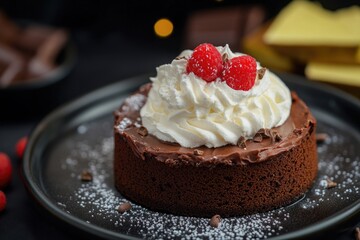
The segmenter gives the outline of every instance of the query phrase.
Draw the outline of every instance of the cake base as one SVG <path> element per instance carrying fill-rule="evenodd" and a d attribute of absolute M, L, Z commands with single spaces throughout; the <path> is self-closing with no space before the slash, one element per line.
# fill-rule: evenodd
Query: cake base
<path fill-rule="evenodd" d="M 310 188 L 317 174 L 317 155 L 315 133 L 316 122 L 306 106 L 297 96 L 293 94 L 293 101 L 291 115 L 284 126 L 275 129 L 282 135 L 281 140 L 266 138 L 262 142 L 246 141 L 246 147 L 234 146 L 227 146 L 216 149 L 209 149 L 202 147 L 195 149 L 183 148 L 175 144 L 165 143 L 146 133 L 146 129 L 140 128 L 139 115 L 139 110 L 146 100 L 146 96 L 150 86 L 146 86 L 126 100 L 119 110 L 115 114 L 115 137 L 114 170 L 115 186 L 120 193 L 129 199 L 152 210 L 190 216 L 210 217 L 216 214 L 223 216 L 232 216 L 248 214 L 270 210 L 290 203 L 303 194 Z"/>

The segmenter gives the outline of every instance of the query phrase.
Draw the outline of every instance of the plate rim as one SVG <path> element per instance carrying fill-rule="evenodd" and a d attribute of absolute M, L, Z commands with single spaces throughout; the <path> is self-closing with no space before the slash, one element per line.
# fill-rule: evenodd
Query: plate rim
<path fill-rule="evenodd" d="M 34 127 L 29 136 L 29 140 L 24 153 L 21 169 L 21 173 L 23 177 L 25 186 L 28 191 L 40 206 L 44 208 L 47 212 L 66 223 L 78 229 L 98 237 L 132 239 L 139 239 L 139 238 L 131 236 L 89 223 L 63 210 L 50 199 L 43 191 L 43 187 L 38 185 L 32 171 L 33 168 L 32 155 L 37 140 L 49 124 L 60 116 L 65 115 L 69 112 L 74 111 L 80 107 L 105 98 L 104 93 L 111 95 L 117 94 L 120 96 L 124 93 L 137 88 L 142 84 L 148 82 L 151 73 L 146 74 L 138 75 L 113 83 L 104 86 L 96 90 L 92 91 L 62 105 L 54 110 L 46 116 Z M 349 220 L 360 213 L 360 199 L 350 205 L 331 215 L 321 220 L 306 227 L 288 233 L 268 238 L 273 240 L 284 239 L 295 239 L 313 236 L 329 229 L 335 225 L 343 223 Z M 275 72 L 284 82 L 302 86 L 306 88 L 328 93 L 351 104 L 360 111 L 360 100 L 345 92 L 334 87 L 321 83 L 312 82 L 301 76 L 288 73 L 279 73 Z"/>

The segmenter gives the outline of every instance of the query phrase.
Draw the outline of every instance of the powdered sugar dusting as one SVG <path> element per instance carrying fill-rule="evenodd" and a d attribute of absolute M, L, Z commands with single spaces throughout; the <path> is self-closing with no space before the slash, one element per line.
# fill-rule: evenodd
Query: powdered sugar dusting
<path fill-rule="evenodd" d="M 126 99 L 125 100 L 124 104 L 121 109 L 123 112 L 134 111 L 139 111 L 142 106 L 143 106 L 146 99 L 146 97 L 142 94 L 139 93 L 132 95 Z"/>
<path fill-rule="evenodd" d="M 319 171 L 317 179 L 312 187 L 303 198 L 291 205 L 268 212 L 239 217 L 223 218 L 219 228 L 210 227 L 208 218 L 201 218 L 180 216 L 152 211 L 131 202 L 132 209 L 122 214 L 118 213 L 116 209 L 121 203 L 130 201 L 122 196 L 114 189 L 112 168 L 113 152 L 113 140 L 111 128 L 111 119 L 105 118 L 82 126 L 85 131 L 74 130 L 73 134 L 67 135 L 61 145 L 60 149 L 54 150 L 53 156 L 58 156 L 58 152 L 67 152 L 56 163 L 61 174 L 68 176 L 69 186 L 63 190 L 56 189 L 55 201 L 60 208 L 92 225 L 96 225 L 115 232 L 147 239 L 259 239 L 269 238 L 297 230 L 319 221 L 333 214 L 357 200 L 360 193 L 360 155 L 355 143 L 357 139 L 349 133 L 347 137 L 342 133 L 332 126 L 325 123 L 319 123 L 318 131 L 326 133 L 331 137 L 318 147 L 319 159 Z M 80 174 L 83 169 L 89 170 L 93 176 L 92 182 L 81 182 L 79 178 Z M 327 188 L 326 179 L 336 182 L 337 186 L 333 188 Z M 54 188 L 55 184 L 55 177 L 49 177 L 49 188 Z M 306 215 L 306 222 L 302 221 Z"/>

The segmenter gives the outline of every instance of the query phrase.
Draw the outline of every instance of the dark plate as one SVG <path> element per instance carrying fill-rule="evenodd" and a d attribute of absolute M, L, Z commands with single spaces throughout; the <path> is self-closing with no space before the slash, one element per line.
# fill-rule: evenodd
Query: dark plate
<path fill-rule="evenodd" d="M 64 223 L 96 236 L 107 238 L 176 238 L 184 236 L 191 238 L 260 238 L 289 239 L 313 236 L 335 228 L 339 231 L 360 212 L 360 128 L 359 124 L 360 104 L 358 100 L 344 93 L 324 85 L 313 84 L 298 76 L 280 74 L 290 88 L 296 91 L 310 107 L 318 121 L 318 132 L 327 133 L 330 137 L 323 143 L 318 146 L 319 160 L 319 174 L 312 188 L 298 201 L 288 206 L 268 212 L 249 216 L 227 218 L 223 219 L 221 227 L 217 229 L 211 228 L 208 223 L 209 219 L 179 216 L 151 211 L 135 204 L 131 210 L 121 215 L 116 211 L 116 207 L 126 200 L 114 189 L 112 172 L 113 140 L 113 119 L 112 112 L 120 105 L 121 101 L 140 85 L 148 81 L 148 76 L 138 76 L 106 87 L 89 94 L 57 110 L 44 119 L 32 133 L 24 156 L 23 171 L 27 188 L 41 206 Z M 89 169 L 93 174 L 93 181 L 86 183 L 80 181 L 79 176 L 84 169 Z M 335 188 L 326 189 L 324 183 L 327 177 L 338 183 Z"/>

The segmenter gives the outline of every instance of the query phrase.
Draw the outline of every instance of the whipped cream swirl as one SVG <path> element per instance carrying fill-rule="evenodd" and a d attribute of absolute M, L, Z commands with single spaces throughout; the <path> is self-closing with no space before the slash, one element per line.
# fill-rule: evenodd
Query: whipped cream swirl
<path fill-rule="evenodd" d="M 234 90 L 219 78 L 212 82 L 208 83 L 192 73 L 186 74 L 187 59 L 191 56 L 192 51 L 186 50 L 181 53 L 180 58 L 173 60 L 171 64 L 165 64 L 158 67 L 156 77 L 151 78 L 152 88 L 149 93 L 147 101 L 140 112 L 143 125 L 147 128 L 149 133 L 164 141 L 175 142 L 184 147 L 194 148 L 203 145 L 210 148 L 223 146 L 229 144 L 236 145 L 240 137 L 247 139 L 251 138 L 262 128 L 272 128 L 282 125 L 290 115 L 291 97 L 289 89 L 276 75 L 267 70 L 262 79 L 256 79 L 255 84 L 249 91 Z M 217 47 L 221 55 L 226 53 L 229 59 L 243 54 L 239 53 L 232 53 L 227 44 L 225 47 Z M 257 63 L 257 70 L 262 67 Z"/>

